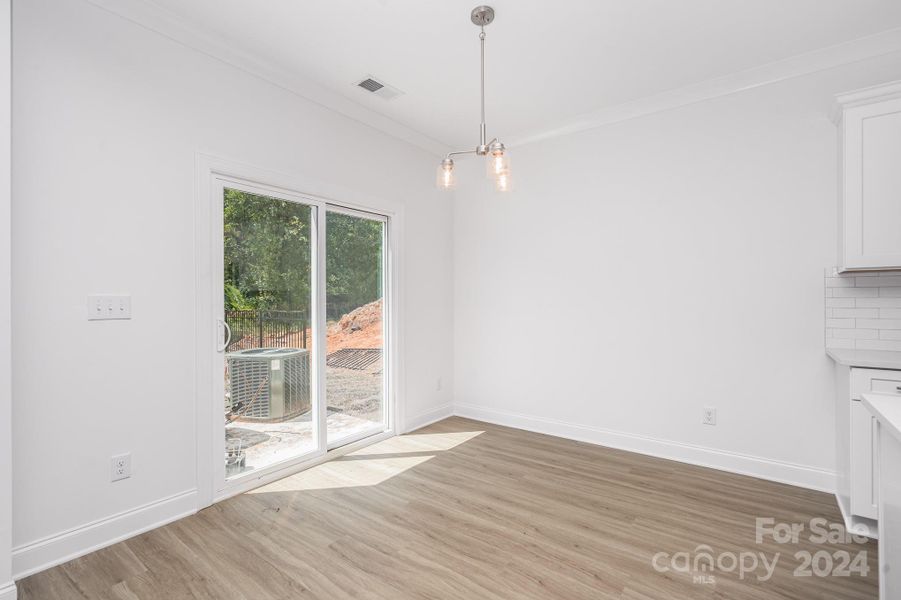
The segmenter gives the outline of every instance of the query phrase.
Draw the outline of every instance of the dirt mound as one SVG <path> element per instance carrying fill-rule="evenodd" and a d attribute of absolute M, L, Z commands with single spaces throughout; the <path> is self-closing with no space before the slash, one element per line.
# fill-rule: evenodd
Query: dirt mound
<path fill-rule="evenodd" d="M 340 320 L 328 323 L 327 330 L 327 354 L 343 348 L 382 348 L 383 339 L 382 324 L 383 303 L 381 299 L 360 307 L 342 316 Z"/>

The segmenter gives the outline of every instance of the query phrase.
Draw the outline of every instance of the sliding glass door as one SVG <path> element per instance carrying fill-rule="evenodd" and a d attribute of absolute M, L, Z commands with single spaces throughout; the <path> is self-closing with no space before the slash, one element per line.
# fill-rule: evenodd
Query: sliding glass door
<path fill-rule="evenodd" d="M 387 223 L 385 217 L 329 206 L 326 219 L 326 278 L 327 344 L 326 377 L 327 437 L 330 449 L 385 430 L 387 413 L 385 402 L 387 389 L 386 348 L 386 246 Z"/>
<path fill-rule="evenodd" d="M 227 335 L 224 344 L 224 401 L 225 479 L 260 470 L 316 452 L 319 448 L 318 422 L 314 417 L 316 401 L 313 384 L 318 350 L 313 328 L 317 300 L 315 296 L 316 215 L 319 208 L 293 198 L 251 191 L 234 186 L 222 188 L 223 210 L 223 322 Z"/>
<path fill-rule="evenodd" d="M 388 217 L 348 209 L 285 190 L 223 176 L 214 176 L 211 277 L 214 319 L 218 328 L 212 371 L 213 467 L 213 498 L 226 497 L 279 470 L 307 463 L 332 449 L 386 431 L 389 422 L 388 281 Z"/>

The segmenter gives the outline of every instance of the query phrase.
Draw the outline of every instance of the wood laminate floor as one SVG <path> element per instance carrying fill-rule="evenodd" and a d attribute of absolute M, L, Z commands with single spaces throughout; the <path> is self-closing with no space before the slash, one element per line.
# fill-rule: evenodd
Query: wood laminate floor
<path fill-rule="evenodd" d="M 414 433 L 389 440 L 216 505 L 187 518 L 19 581 L 21 600 L 74 599 L 344 599 L 565 599 L 569 600 L 730 599 L 737 600 L 876 599 L 877 543 L 812 543 L 809 521 L 818 517 L 841 523 L 833 495 L 459 418 L 450 418 Z M 862 551 L 868 556 L 869 575 L 795 576 L 794 569 L 804 564 L 794 554 L 823 552 L 816 565 L 822 574 Z M 768 535 L 761 544 L 755 541 L 756 517 L 805 525 L 797 543 L 778 544 Z M 651 561 L 666 567 L 675 556 L 677 566 L 708 547 L 722 567 L 712 572 L 657 571 Z M 772 578 L 763 582 L 764 566 L 742 576 L 730 570 L 729 552 L 751 566 L 750 553 L 777 561 Z"/>

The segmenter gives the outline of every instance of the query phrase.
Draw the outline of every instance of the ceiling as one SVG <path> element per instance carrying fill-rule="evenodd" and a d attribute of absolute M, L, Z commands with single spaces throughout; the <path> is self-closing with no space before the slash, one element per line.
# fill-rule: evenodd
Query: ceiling
<path fill-rule="evenodd" d="M 487 118 L 489 135 L 507 139 L 539 134 L 583 114 L 892 29 L 901 27 L 901 2 L 895 0 L 559 0 L 543 3 L 532 0 L 493 0 L 497 20 L 487 28 Z M 301 77 L 452 148 L 472 148 L 478 139 L 479 30 L 468 19 L 475 0 L 148 0 L 193 27 L 266 64 Z M 405 92 L 389 102 L 355 87 L 355 82 L 370 74 Z"/>

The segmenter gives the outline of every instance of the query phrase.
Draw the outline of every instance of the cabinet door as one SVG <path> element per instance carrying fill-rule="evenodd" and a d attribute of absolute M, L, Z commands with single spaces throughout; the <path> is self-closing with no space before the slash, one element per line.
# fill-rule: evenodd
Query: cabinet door
<path fill-rule="evenodd" d="M 901 268 L 901 152 L 901 99 L 894 99 L 845 110 L 843 118 L 843 178 L 842 203 L 842 268 L 849 269 Z"/>
<path fill-rule="evenodd" d="M 876 491 L 877 481 L 875 474 L 875 438 L 874 433 L 877 421 L 859 400 L 851 400 L 851 463 L 850 467 L 851 509 L 852 514 L 873 519 L 877 519 L 877 495 Z"/>
<path fill-rule="evenodd" d="M 896 394 L 901 402 L 901 371 L 860 368 L 852 368 L 850 378 L 851 404 L 850 445 L 850 461 L 848 479 L 850 491 L 850 509 L 852 514 L 873 519 L 877 518 L 878 482 L 874 459 L 874 447 L 875 443 L 874 430 L 877 423 L 860 400 L 865 393 Z"/>

